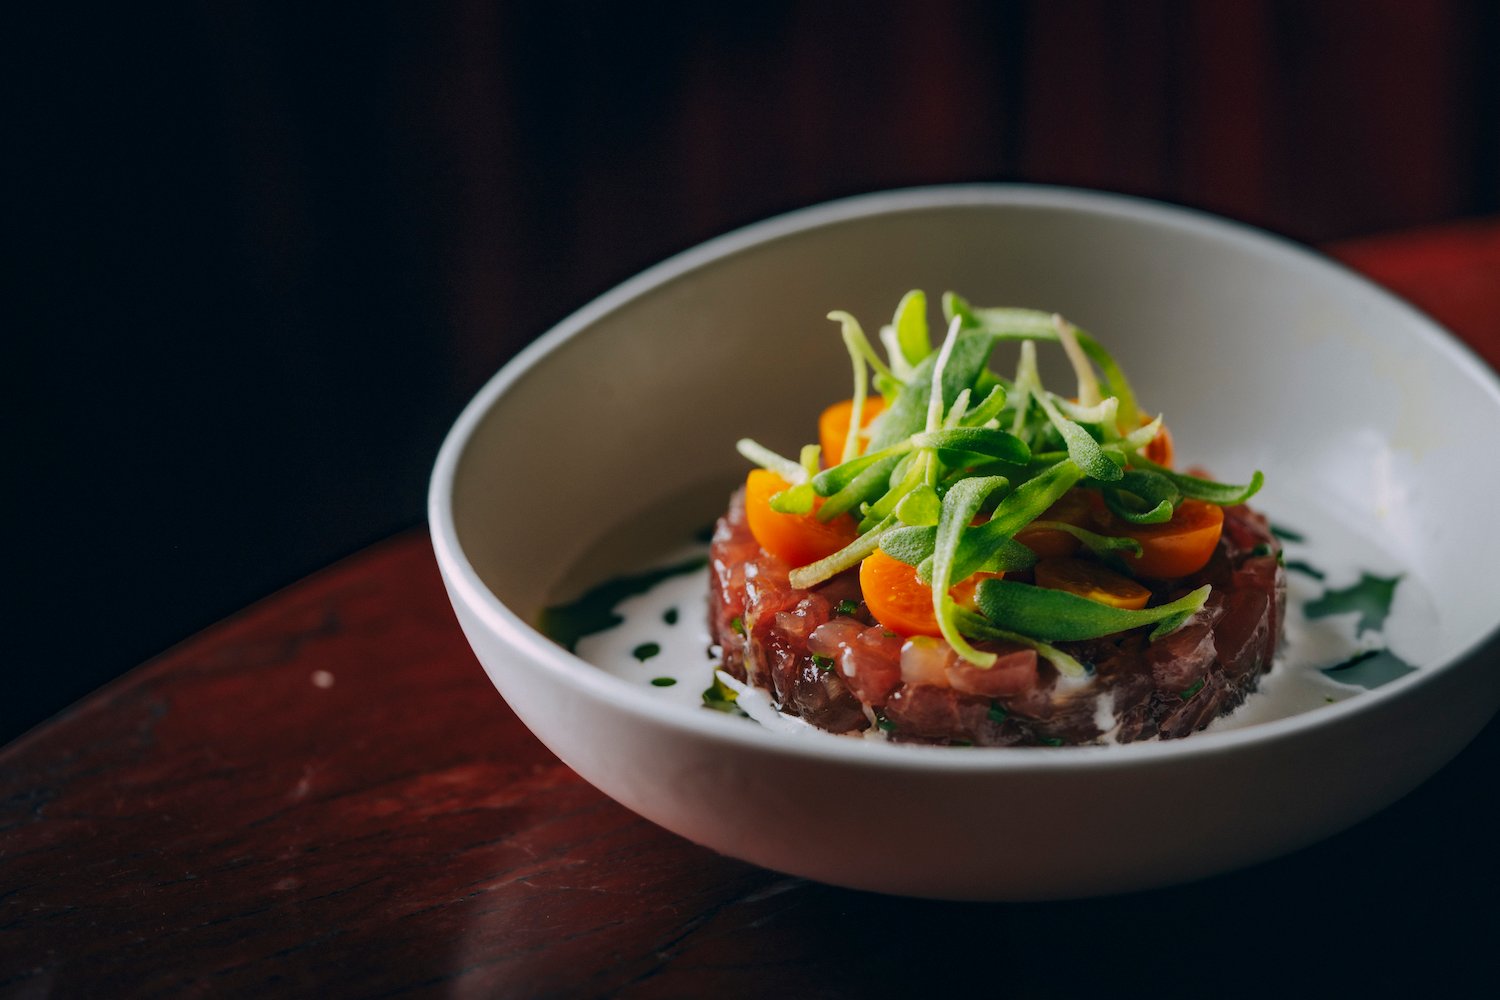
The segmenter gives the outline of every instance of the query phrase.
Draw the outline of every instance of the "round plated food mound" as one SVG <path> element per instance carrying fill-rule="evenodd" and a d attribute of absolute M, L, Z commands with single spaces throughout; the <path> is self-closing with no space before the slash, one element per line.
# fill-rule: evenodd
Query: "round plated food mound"
<path fill-rule="evenodd" d="M 849 570 L 806 591 L 789 585 L 791 566 L 760 548 L 747 525 L 743 491 L 737 492 L 718 523 L 711 547 L 710 627 L 729 674 L 768 693 L 783 711 L 833 733 L 855 733 L 877 727 L 896 741 L 954 745 L 1071 745 L 1187 736 L 1240 705 L 1272 663 L 1281 631 L 1287 586 L 1278 543 L 1263 517 L 1244 505 L 1226 508 L 1223 531 L 1209 564 L 1189 577 L 1152 585 L 1153 603 L 1172 600 L 1207 583 L 1213 588 L 1202 610 L 1172 634 L 1150 642 L 1147 628 L 1059 646 L 1093 669 L 1081 684 L 1063 678 L 1031 649 L 996 641 L 980 645 L 1000 655 L 988 671 L 969 665 L 939 638 L 900 636 L 875 621 L 862 597 L 857 571 Z"/>

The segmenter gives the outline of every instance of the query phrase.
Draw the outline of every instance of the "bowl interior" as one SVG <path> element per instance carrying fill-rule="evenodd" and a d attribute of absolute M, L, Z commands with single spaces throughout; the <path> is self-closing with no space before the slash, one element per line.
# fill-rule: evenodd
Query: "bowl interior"
<path fill-rule="evenodd" d="M 549 602 L 620 571 L 712 519 L 747 466 L 732 447 L 744 435 L 795 456 L 824 404 L 848 395 L 848 361 L 828 310 L 847 309 L 874 335 L 908 288 L 927 290 L 935 336 L 940 334 L 939 295 L 952 288 L 977 305 L 1015 305 L 1060 312 L 1101 339 L 1123 364 L 1146 408 L 1164 413 L 1176 436 L 1180 461 L 1237 482 L 1262 468 L 1268 483 L 1257 503 L 1290 520 L 1303 509 L 1348 526 L 1419 582 L 1437 616 L 1424 664 L 1439 664 L 1481 641 L 1499 617 L 1490 567 L 1500 561 L 1500 536 L 1469 527 L 1484 524 L 1500 485 L 1500 458 L 1485 444 L 1500 428 L 1500 399 L 1493 377 L 1422 316 L 1336 265 L 1265 235 L 1176 209 L 1081 193 L 999 189 L 956 189 L 860 199 L 753 227 L 661 265 L 572 317 L 509 368 L 475 402 L 482 410 L 456 466 L 451 510 L 462 551 L 490 592 L 528 622 Z M 1057 384 L 1067 373 L 1060 356 L 1048 356 L 1043 373 Z M 1014 363 L 1002 347 L 999 366 Z"/>

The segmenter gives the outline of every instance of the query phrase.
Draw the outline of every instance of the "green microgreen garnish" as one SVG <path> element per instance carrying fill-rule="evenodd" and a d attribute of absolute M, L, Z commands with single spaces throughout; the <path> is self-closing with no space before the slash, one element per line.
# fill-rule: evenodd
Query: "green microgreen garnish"
<path fill-rule="evenodd" d="M 1124 472 L 1119 482 L 1105 487 L 1100 491 L 1106 504 L 1113 513 L 1127 521 L 1138 524 L 1156 524 L 1169 522 L 1182 495 L 1178 487 L 1167 477 L 1151 471 L 1131 469 Z"/>
<path fill-rule="evenodd" d="M 859 610 L 859 606 L 856 602 L 846 599 L 839 602 L 835 610 L 838 615 L 851 617 L 857 615 Z"/>
<path fill-rule="evenodd" d="M 932 352 L 927 317 L 927 303 L 925 293 L 920 290 L 911 290 L 902 298 L 896 309 L 892 325 L 898 351 L 890 357 L 894 367 L 899 357 L 909 373 Z"/>
<path fill-rule="evenodd" d="M 1004 621 L 1015 631 L 1043 640 L 1059 641 L 1092 639 L 1146 625 L 1156 625 L 1149 638 L 1155 640 L 1177 629 L 1201 609 L 1211 589 L 1206 584 L 1174 602 L 1140 610 L 1121 609 L 1066 592 L 1003 580 L 986 580 L 978 586 L 976 602 L 981 612 L 991 621 Z"/>
<path fill-rule="evenodd" d="M 1177 473 L 1148 460 L 1143 453 L 1162 429 L 1162 419 L 1144 419 L 1133 389 L 1117 362 L 1090 334 L 1054 313 L 1031 310 L 975 308 L 952 292 L 941 299 L 947 328 L 939 345 L 931 341 L 925 293 L 915 290 L 904 296 L 878 338 L 887 358 L 882 359 L 854 315 L 839 310 L 828 314 L 839 325 L 854 375 L 850 424 L 838 455 L 820 455 L 817 446 L 803 447 L 795 461 L 746 438 L 737 444 L 742 455 L 785 479 L 789 486 L 771 499 L 772 510 L 830 521 L 853 514 L 859 534 L 836 553 L 790 571 L 791 586 L 806 589 L 856 566 L 877 549 L 916 568 L 917 579 L 930 590 L 939 631 L 954 650 L 975 666 L 989 666 L 996 655 L 972 643 L 1011 642 L 1030 647 L 1067 677 L 1086 677 L 1090 668 L 1050 642 L 1085 640 L 1151 625 L 1153 640 L 1181 626 L 1204 605 L 1208 586 L 1159 607 L 1130 611 L 1015 580 L 986 580 L 977 587 L 977 611 L 956 605 L 950 590 L 978 573 L 1013 573 L 1031 568 L 1038 557 L 1014 536 L 1029 525 L 1067 533 L 1081 542 L 1088 555 L 1128 573 L 1120 555 L 1141 556 L 1142 542 L 1042 517 L 1066 493 L 1081 486 L 1096 491 L 1114 516 L 1140 526 L 1169 522 L 1184 498 L 1224 505 L 1244 503 L 1264 482 L 1260 471 L 1242 486 Z M 1051 392 L 1041 384 L 1036 344 L 1059 344 L 1077 379 L 1076 397 Z M 1014 380 L 1007 380 L 989 368 L 997 346 L 1019 344 Z M 884 396 L 885 409 L 865 430 L 863 420 L 871 385 Z M 1352 600 L 1366 614 L 1370 601 L 1329 592 L 1330 608 Z M 843 615 L 858 614 L 858 603 L 845 601 L 836 610 Z"/>
<path fill-rule="evenodd" d="M 806 476 L 803 466 L 768 449 L 751 439 L 746 438 L 738 440 L 736 447 L 740 454 L 748 460 L 762 468 L 775 473 L 788 482 L 793 484 L 800 483 Z"/>
<path fill-rule="evenodd" d="M 1264 481 L 1263 474 L 1258 470 L 1253 473 L 1251 481 L 1244 485 L 1232 485 L 1220 483 L 1198 477 L 1176 473 L 1152 462 L 1142 455 L 1136 455 L 1131 460 L 1133 464 L 1167 479 L 1179 490 L 1182 496 L 1222 506 L 1231 506 L 1244 503 L 1260 489 Z"/>
<path fill-rule="evenodd" d="M 1139 557 L 1142 552 L 1141 543 L 1136 539 L 1125 537 L 1106 536 L 1087 530 L 1066 522 L 1041 519 L 1031 522 L 1031 527 L 1063 532 L 1075 538 L 1093 554 L 1107 559 L 1121 552 Z"/>

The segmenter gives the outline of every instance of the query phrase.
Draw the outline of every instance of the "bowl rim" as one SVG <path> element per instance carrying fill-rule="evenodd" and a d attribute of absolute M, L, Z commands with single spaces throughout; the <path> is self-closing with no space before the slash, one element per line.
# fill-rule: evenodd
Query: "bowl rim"
<path fill-rule="evenodd" d="M 851 738 L 811 739 L 727 720 L 716 713 L 660 699 L 557 645 L 492 594 L 469 561 L 457 534 L 452 501 L 456 475 L 471 437 L 493 404 L 551 353 L 606 315 L 665 284 L 702 267 L 803 232 L 863 218 L 949 208 L 1037 207 L 1072 210 L 1141 222 L 1229 241 L 1252 253 L 1295 262 L 1388 310 L 1404 314 L 1424 347 L 1445 356 L 1486 392 L 1500 413 L 1500 378 L 1463 342 L 1418 309 L 1343 264 L 1287 238 L 1205 212 L 1140 197 L 1057 186 L 1007 183 L 939 185 L 861 194 L 787 212 L 710 239 L 646 269 L 579 308 L 524 348 L 492 376 L 462 411 L 443 441 L 431 474 L 428 496 L 428 520 L 435 556 L 453 595 L 532 667 L 573 688 L 669 729 L 775 755 L 920 771 L 1098 770 L 1225 754 L 1298 738 L 1310 731 L 1353 720 L 1438 679 L 1454 667 L 1500 639 L 1500 620 L 1454 655 L 1354 697 L 1299 714 L 1232 730 L 1194 733 L 1190 739 L 1047 748 L 1023 747 L 940 747 Z"/>

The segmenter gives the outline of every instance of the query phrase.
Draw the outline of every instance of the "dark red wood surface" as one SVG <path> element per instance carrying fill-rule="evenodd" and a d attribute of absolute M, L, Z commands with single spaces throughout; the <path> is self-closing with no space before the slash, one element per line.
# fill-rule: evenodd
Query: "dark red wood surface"
<path fill-rule="evenodd" d="M 758 996 L 922 995 L 979 983 L 989 995 L 1060 997 L 1105 988 L 1117 994 L 1260 995 L 1288 984 L 1467 986 L 1475 973 L 1493 977 L 1500 862 L 1494 849 L 1500 728 L 1496 723 L 1424 787 L 1357 828 L 1287 858 L 1192 885 L 1099 900 L 1019 905 L 948 904 L 890 898 L 820 886 L 720 857 L 643 821 L 587 786 L 530 736 L 491 687 L 453 622 L 424 532 L 415 530 L 362 552 L 180 645 L 18 740 L 0 753 L 0 993 L 19 996 L 165 995 Z M 1333 252 L 1410 298 L 1500 365 L 1500 222 L 1481 222 L 1344 244 Z M 940 832 L 912 850 L 942 849 Z"/>

